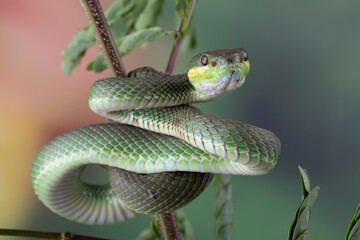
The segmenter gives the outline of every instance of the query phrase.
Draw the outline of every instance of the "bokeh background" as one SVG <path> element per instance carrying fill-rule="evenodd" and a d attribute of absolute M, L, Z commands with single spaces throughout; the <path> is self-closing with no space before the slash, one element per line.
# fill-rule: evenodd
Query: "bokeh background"
<path fill-rule="evenodd" d="M 319 197 L 312 211 L 308 239 L 323 239 L 334 240 L 343 239 L 360 199 L 359 179 L 360 90 L 360 1 L 340 0 L 297 1 L 281 0 L 234 0 L 230 1 L 204 0 L 197 3 L 192 21 L 198 35 L 198 45 L 196 49 L 181 53 L 176 70 L 177 73 L 185 72 L 188 60 L 196 53 L 214 49 L 244 47 L 250 55 L 251 70 L 243 87 L 228 96 L 210 103 L 196 105 L 207 113 L 250 123 L 266 128 L 276 133 L 282 141 L 282 153 L 275 170 L 267 175 L 258 177 L 233 176 L 233 198 L 235 203 L 233 239 L 286 239 L 290 223 L 301 200 L 301 187 L 297 164 L 310 171 L 313 187 L 318 184 L 321 188 Z M 0 210 L 0 228 L 21 228 L 59 232 L 69 230 L 75 233 L 114 239 L 134 239 L 141 230 L 149 225 L 149 216 L 142 216 L 130 221 L 110 226 L 89 226 L 71 222 L 56 215 L 42 205 L 33 192 L 30 180 L 30 171 L 32 160 L 41 147 L 57 135 L 85 125 L 104 121 L 89 110 L 87 100 L 89 87 L 98 78 L 108 76 L 107 72 L 97 75 L 84 69 L 99 52 L 96 45 L 88 52 L 80 67 L 69 77 L 64 75 L 60 68 L 62 58 L 60 54 L 68 45 L 73 35 L 88 22 L 79 1 L 17 0 L 0 0 Z M 185 208 L 189 219 L 193 225 L 195 239 L 213 239 L 214 213 L 214 192 L 212 184 L 201 196 Z M 128 70 L 147 65 L 164 71 L 172 45 L 172 38 L 168 37 L 143 49 L 138 49 L 123 59 Z M 175 28 L 174 1 L 167 1 L 160 22 L 167 28 Z M 110 5 L 112 1 L 104 1 L 104 8 Z"/>

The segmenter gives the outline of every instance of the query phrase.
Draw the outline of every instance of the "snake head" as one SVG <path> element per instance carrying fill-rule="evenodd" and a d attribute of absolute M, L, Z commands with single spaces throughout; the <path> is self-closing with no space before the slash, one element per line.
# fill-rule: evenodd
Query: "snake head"
<path fill-rule="evenodd" d="M 210 51 L 196 55 L 190 62 L 188 73 L 188 78 L 196 90 L 199 94 L 205 96 L 209 99 L 212 99 L 227 93 L 231 92 L 242 85 L 248 72 L 249 72 L 250 66 L 247 53 L 244 49 L 239 48 L 235 49 L 229 49 Z"/>

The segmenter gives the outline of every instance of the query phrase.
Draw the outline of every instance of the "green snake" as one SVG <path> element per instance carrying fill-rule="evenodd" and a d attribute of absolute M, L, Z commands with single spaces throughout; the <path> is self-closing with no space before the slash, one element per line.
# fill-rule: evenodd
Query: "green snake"
<path fill-rule="evenodd" d="M 189 104 L 211 100 L 233 91 L 243 84 L 250 67 L 246 51 L 242 49 L 227 49 L 211 51 L 196 55 L 190 62 L 188 73 L 172 76 L 147 67 L 134 70 L 128 77 L 100 79 L 92 85 L 89 96 L 89 106 L 96 113 L 112 121 L 83 127 L 57 137 L 45 146 L 37 155 L 32 166 L 32 182 L 35 192 L 43 203 L 54 212 L 71 220 L 89 224 L 104 224 L 122 221 L 135 216 L 137 212 L 151 214 L 173 211 L 183 206 L 196 197 L 211 181 L 213 174 L 227 174 L 258 175 L 267 173 L 274 167 L 280 153 L 280 141 L 272 132 L 249 124 L 204 114 Z M 110 185 L 94 185 L 81 181 L 80 176 L 85 166 L 90 164 L 100 164 L 109 169 Z"/>

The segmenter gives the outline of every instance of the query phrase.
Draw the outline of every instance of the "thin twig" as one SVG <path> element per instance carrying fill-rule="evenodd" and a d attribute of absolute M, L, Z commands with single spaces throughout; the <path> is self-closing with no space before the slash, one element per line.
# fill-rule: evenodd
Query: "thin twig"
<path fill-rule="evenodd" d="M 162 229 L 161 230 L 161 234 L 163 234 L 164 239 L 167 240 L 181 240 L 180 233 L 177 224 L 176 220 L 175 215 L 172 211 L 171 213 L 167 213 L 159 214 L 158 217 L 159 218 Z"/>
<path fill-rule="evenodd" d="M 119 53 L 116 46 L 115 41 L 105 17 L 104 13 L 99 0 L 80 0 L 83 6 L 91 24 L 95 32 L 96 37 L 98 41 L 99 46 L 105 58 L 109 71 L 112 76 L 117 77 L 126 76 L 126 71 L 123 64 Z"/>
<path fill-rule="evenodd" d="M 46 239 L 77 240 L 108 240 L 103 238 L 98 238 L 80 235 L 75 235 L 68 231 L 66 231 L 62 233 L 51 232 L 35 231 L 28 230 L 12 229 L 0 229 L 0 236 L 9 236 L 28 237 L 40 239 Z"/>
<path fill-rule="evenodd" d="M 187 13 L 187 17 L 186 19 L 182 19 L 177 34 L 179 34 L 175 37 L 175 41 L 171 52 L 166 70 L 166 73 L 173 74 L 179 53 L 181 47 L 184 34 L 184 28 L 186 31 L 188 27 L 191 19 L 192 14 L 196 1 L 197 0 L 191 0 L 188 7 Z"/>

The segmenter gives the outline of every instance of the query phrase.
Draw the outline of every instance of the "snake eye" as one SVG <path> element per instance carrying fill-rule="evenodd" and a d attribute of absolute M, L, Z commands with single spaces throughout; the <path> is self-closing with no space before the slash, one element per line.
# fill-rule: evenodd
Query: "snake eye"
<path fill-rule="evenodd" d="M 248 55 L 246 51 L 244 49 L 243 52 L 244 60 L 247 61 L 248 59 Z"/>
<path fill-rule="evenodd" d="M 208 65 L 209 61 L 208 62 L 208 57 L 206 55 L 202 55 L 201 60 L 202 65 L 204 66 Z"/>

